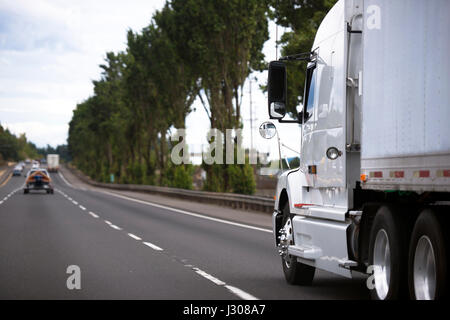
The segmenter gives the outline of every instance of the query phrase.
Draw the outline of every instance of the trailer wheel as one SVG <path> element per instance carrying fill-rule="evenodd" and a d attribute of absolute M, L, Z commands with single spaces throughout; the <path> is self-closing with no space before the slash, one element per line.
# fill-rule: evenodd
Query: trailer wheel
<path fill-rule="evenodd" d="M 403 233 L 403 227 L 398 218 L 394 214 L 392 209 L 386 206 L 382 206 L 378 211 L 374 219 L 370 235 L 369 256 L 369 263 L 373 268 L 373 287 L 371 287 L 371 297 L 375 300 L 394 300 L 400 298 L 406 286 L 406 257 L 406 248 Z"/>
<path fill-rule="evenodd" d="M 314 278 L 315 271 L 315 267 L 304 264 L 297 261 L 296 257 L 292 256 L 288 254 L 283 254 L 281 260 L 282 258 L 282 265 L 285 278 L 288 283 L 294 285 L 311 285 Z M 290 245 L 294 244 L 293 232 L 292 227 L 292 219 L 290 214 L 289 205 L 288 201 L 283 208 L 283 217 L 281 227 L 285 229 L 286 234 L 289 244 Z"/>
<path fill-rule="evenodd" d="M 435 214 L 432 210 L 426 209 L 421 213 L 416 221 L 413 231 L 409 251 L 409 289 L 411 298 L 417 300 L 436 300 L 444 297 L 447 284 L 447 259 L 444 236 L 442 226 Z"/>

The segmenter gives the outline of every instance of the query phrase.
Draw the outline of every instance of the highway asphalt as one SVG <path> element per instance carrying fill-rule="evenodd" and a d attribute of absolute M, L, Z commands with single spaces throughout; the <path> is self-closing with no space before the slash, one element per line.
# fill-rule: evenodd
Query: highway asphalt
<path fill-rule="evenodd" d="M 170 201 L 162 205 L 104 191 L 81 189 L 70 184 L 58 174 L 52 174 L 55 190 L 52 196 L 39 191 L 25 195 L 21 189 L 25 177 L 12 177 L 0 190 L 0 299 L 172 299 L 207 300 L 262 299 L 266 300 L 289 299 L 368 299 L 369 295 L 365 285 L 365 278 L 347 279 L 318 270 L 312 286 L 304 287 L 287 285 L 283 277 L 280 259 L 277 254 L 271 232 L 267 228 L 235 223 L 207 217 L 190 210 L 172 209 Z M 74 275 L 69 266 L 79 268 L 81 289 L 69 289 L 66 283 L 73 284 Z M 215 210 L 223 210 L 218 205 Z"/>

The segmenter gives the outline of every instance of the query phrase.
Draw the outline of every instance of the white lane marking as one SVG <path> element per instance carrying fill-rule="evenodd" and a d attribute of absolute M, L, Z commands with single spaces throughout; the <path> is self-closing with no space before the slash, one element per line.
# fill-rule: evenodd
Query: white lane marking
<path fill-rule="evenodd" d="M 78 202 L 73 200 L 72 203 L 76 205 L 78 205 Z"/>
<path fill-rule="evenodd" d="M 179 213 L 199 218 L 231 225 L 249 229 L 270 233 L 272 233 L 272 230 L 248 225 L 234 222 L 217 218 L 210 217 L 199 214 L 194 213 L 179 209 L 177 209 L 163 205 L 153 203 L 128 197 L 105 191 L 97 191 L 99 192 L 114 196 L 120 198 L 139 203 L 160 208 Z"/>
<path fill-rule="evenodd" d="M 196 273 L 208 280 L 219 286 L 222 286 L 226 288 L 232 293 L 240 298 L 244 300 L 259 300 L 259 299 L 252 295 L 236 287 L 227 284 L 223 281 L 217 278 L 198 268 L 190 266 L 191 265 L 186 265 L 187 267 L 191 267 Z"/>
<path fill-rule="evenodd" d="M 226 288 L 234 294 L 244 300 L 259 300 L 259 299 L 252 295 L 240 289 L 229 285 L 225 285 L 225 289 Z"/>
<path fill-rule="evenodd" d="M 163 249 L 149 242 L 143 242 L 143 244 L 157 251 L 163 251 Z"/>
<path fill-rule="evenodd" d="M 193 268 L 194 271 L 201 276 L 214 283 L 217 285 L 222 286 L 226 285 L 226 283 L 220 280 L 205 272 L 204 271 L 197 268 Z"/>
<path fill-rule="evenodd" d="M 141 238 L 131 233 L 128 233 L 128 237 L 129 236 L 134 239 L 139 241 L 143 240 Z"/>
<path fill-rule="evenodd" d="M 107 220 L 106 220 L 104 220 L 106 224 L 111 225 L 113 224 L 109 221 Z"/>
<path fill-rule="evenodd" d="M 67 199 L 70 201 L 74 200 L 70 197 Z"/>
<path fill-rule="evenodd" d="M 0 204 L 3 204 L 4 201 L 0 201 Z"/>
<path fill-rule="evenodd" d="M 60 171 L 59 170 L 58 174 L 61 179 L 70 187 L 77 190 L 87 191 L 88 190 L 82 187 L 76 187 L 69 183 L 64 177 Z"/>
<path fill-rule="evenodd" d="M 79 205 L 79 208 L 85 211 L 87 209 L 81 205 Z"/>
<path fill-rule="evenodd" d="M 111 224 L 110 227 L 115 229 L 117 230 L 121 230 L 123 229 L 115 225 Z"/>
<path fill-rule="evenodd" d="M 99 218 L 99 216 L 92 212 L 90 210 L 89 213 L 92 217 L 97 218 Z"/>
<path fill-rule="evenodd" d="M 73 188 L 74 188 L 64 177 L 61 173 L 62 172 L 58 171 L 58 174 L 61 179 L 69 186 Z"/>

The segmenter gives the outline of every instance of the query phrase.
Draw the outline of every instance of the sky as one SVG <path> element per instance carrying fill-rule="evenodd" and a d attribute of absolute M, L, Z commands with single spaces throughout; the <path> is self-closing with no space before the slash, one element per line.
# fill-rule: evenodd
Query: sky
<path fill-rule="evenodd" d="M 93 94 L 92 80 L 97 80 L 100 76 L 99 65 L 103 63 L 107 51 L 117 52 L 126 49 L 126 33 L 128 29 L 139 31 L 149 24 L 153 13 L 164 6 L 165 0 L 79 0 L 75 1 L 59 0 L 0 0 L 0 124 L 16 134 L 25 133 L 28 139 L 40 147 L 48 145 L 54 146 L 67 143 L 68 126 L 75 106 Z M 253 145 L 262 151 L 270 151 L 274 146 L 274 141 L 267 142 L 260 137 L 258 131 L 259 124 L 267 120 L 267 99 L 259 88 L 259 84 L 264 84 L 267 80 L 267 72 L 252 74 L 252 92 L 251 98 L 253 109 Z M 195 110 L 186 118 L 187 140 L 191 151 L 199 152 L 206 143 L 206 134 L 209 122 L 202 106 L 197 100 L 193 106 Z M 244 121 L 244 146 L 250 147 L 250 89 L 248 80 L 245 85 L 242 107 L 242 117 Z M 265 43 L 264 51 L 267 61 L 275 60 L 275 26 L 272 22 L 269 27 L 271 39 Z M 297 125 L 277 125 L 281 137 L 287 136 L 291 142 L 293 136 L 300 137 Z M 288 145 L 295 149 L 299 149 L 299 143 Z M 285 150 L 288 156 L 293 154 Z"/>

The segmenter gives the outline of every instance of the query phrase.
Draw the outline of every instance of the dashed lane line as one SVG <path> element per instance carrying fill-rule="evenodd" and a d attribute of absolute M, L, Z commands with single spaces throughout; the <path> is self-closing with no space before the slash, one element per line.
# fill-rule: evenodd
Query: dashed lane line
<path fill-rule="evenodd" d="M 128 233 L 128 236 L 138 241 L 140 241 L 143 239 L 131 233 Z"/>
<path fill-rule="evenodd" d="M 189 267 L 193 269 L 195 273 L 210 281 L 219 286 L 222 286 L 229 290 L 232 293 L 240 298 L 244 300 L 259 300 L 259 299 L 252 295 L 236 287 L 227 284 L 223 281 L 198 268 L 187 265 L 187 267 Z"/>
<path fill-rule="evenodd" d="M 192 269 L 195 273 L 219 286 L 226 288 L 231 293 L 244 300 L 259 300 L 258 298 L 236 287 L 229 285 L 225 282 L 198 268 L 192 265 L 184 265 L 184 266 Z M 166 209 L 185 214 L 197 217 L 214 221 L 233 225 L 266 232 L 272 232 L 272 231 L 265 229 L 242 224 L 232 222 L 225 220 L 203 216 L 201 215 L 185 211 L 151 203 L 107 192 L 103 192 L 120 198 L 121 198 L 149 205 Z M 157 246 L 152 243 L 144 241 L 138 236 L 131 233 L 127 233 L 129 237 L 141 242 L 148 247 L 156 251 L 164 251 L 161 247 Z M 115 230 L 123 230 L 111 222 L 107 220 L 103 221 Z M 94 218 L 99 218 L 99 216 L 91 211 L 87 212 Z M 80 209 L 85 210 L 87 209 L 81 205 L 79 205 Z M 77 204 L 79 204 L 70 198 L 67 199 Z M 60 175 L 69 186 L 69 183 Z"/>
<path fill-rule="evenodd" d="M 89 213 L 92 217 L 97 218 L 98 218 L 100 217 L 96 214 L 90 211 L 89 212 Z"/>
<path fill-rule="evenodd" d="M 143 244 L 157 251 L 163 251 L 163 249 L 149 242 L 143 242 Z"/>

